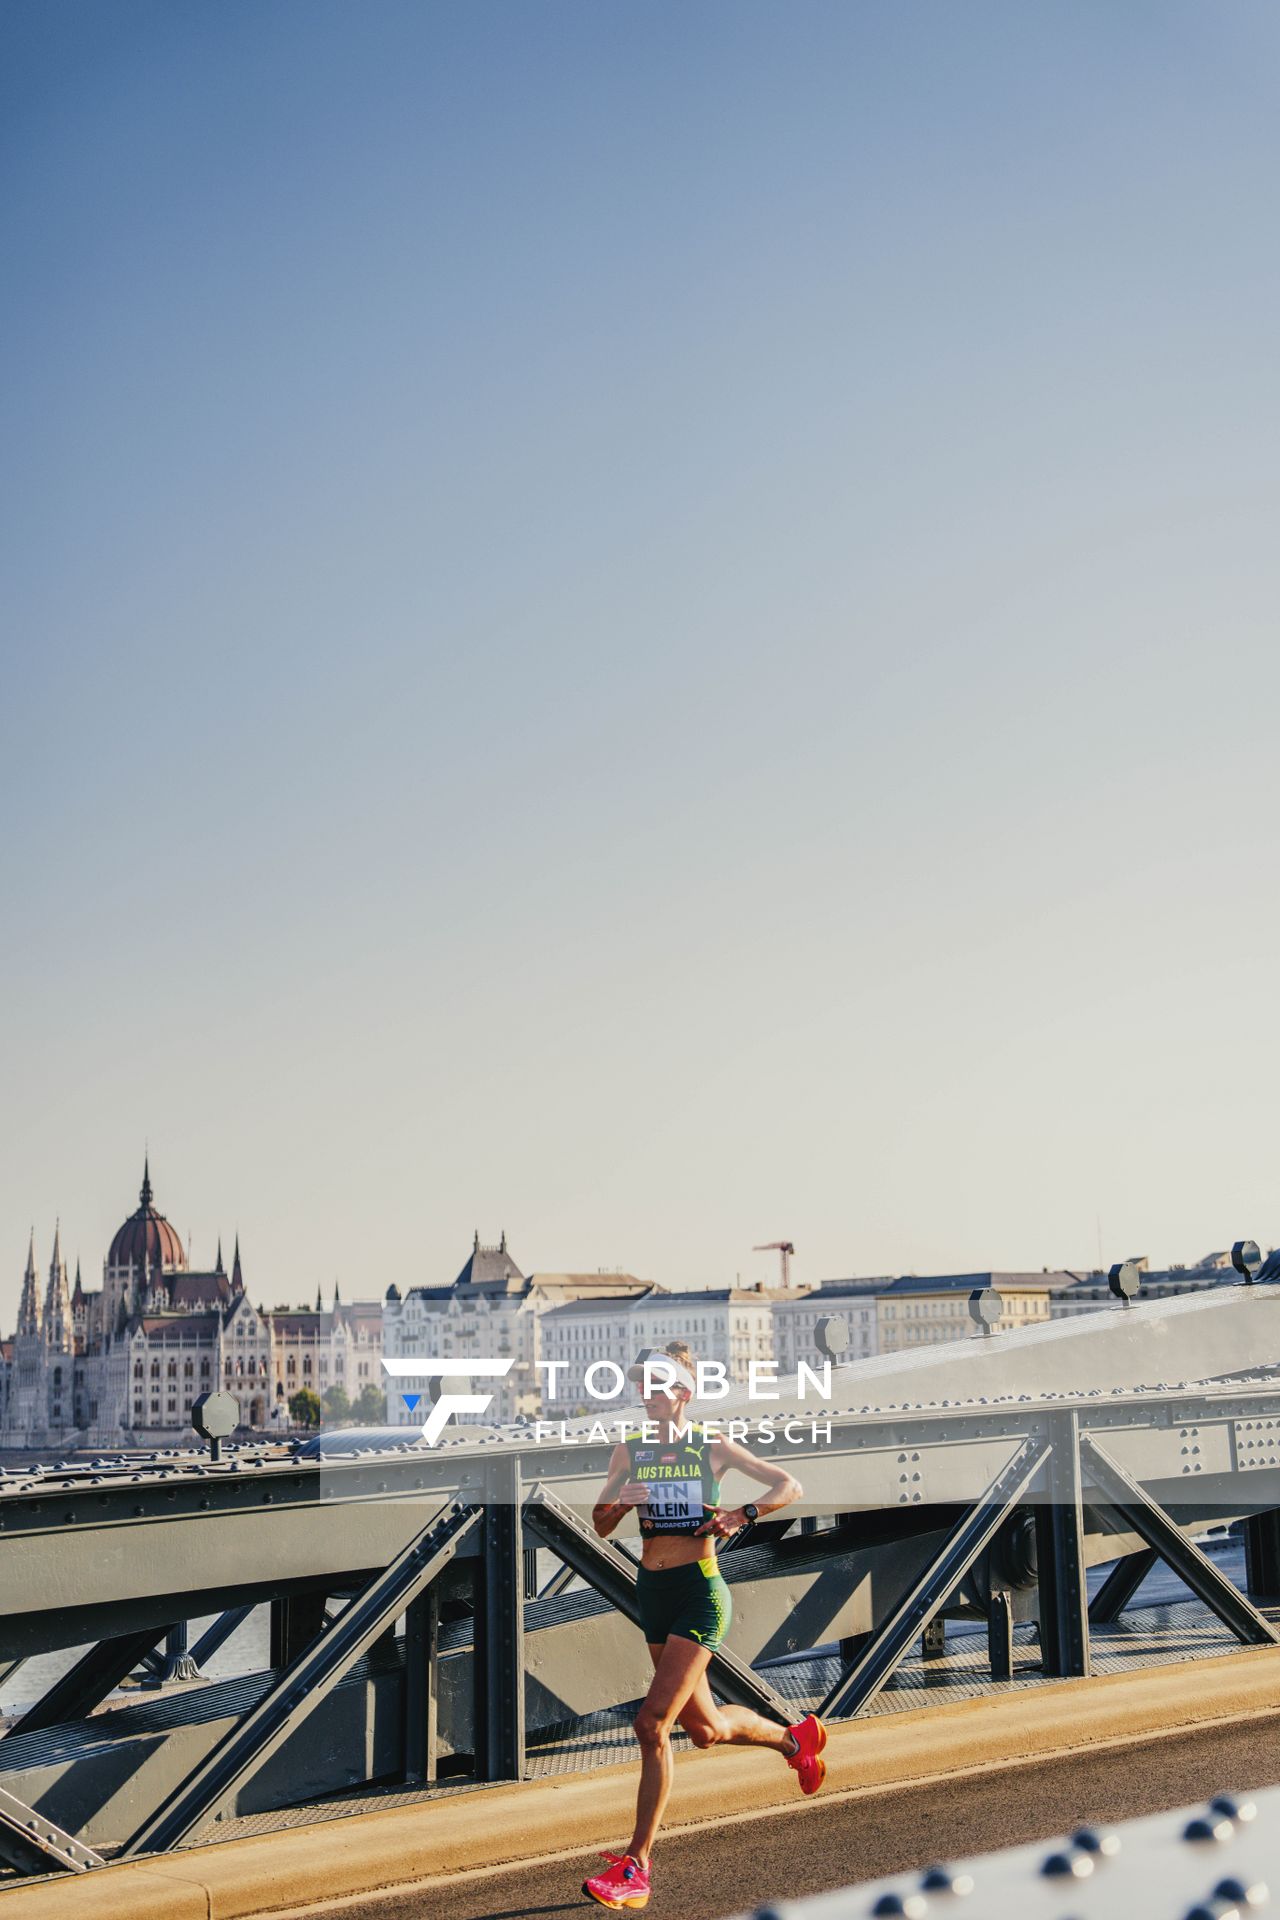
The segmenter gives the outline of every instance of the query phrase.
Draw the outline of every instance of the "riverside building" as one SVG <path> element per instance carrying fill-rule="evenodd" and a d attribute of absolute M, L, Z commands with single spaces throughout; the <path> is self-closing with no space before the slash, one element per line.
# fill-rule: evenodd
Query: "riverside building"
<path fill-rule="evenodd" d="M 41 1287 L 32 1232 L 23 1276 L 16 1332 L 0 1349 L 0 1447 L 38 1450 L 171 1444 L 190 1437 L 190 1405 L 200 1393 L 221 1386 L 237 1394 L 244 1425 L 270 1431 L 289 1425 L 288 1399 L 302 1385 L 312 1386 L 321 1398 L 329 1385 L 345 1385 L 353 1401 L 363 1386 L 381 1387 L 381 1305 L 377 1302 L 342 1303 L 335 1291 L 332 1308 L 264 1311 L 252 1303 L 246 1289 L 237 1235 L 229 1272 L 219 1244 L 212 1268 L 196 1271 L 177 1231 L 157 1207 L 146 1163 L 138 1207 L 115 1232 L 104 1260 L 101 1288 L 86 1289 L 78 1266 L 71 1286 L 57 1227 L 45 1285 Z"/>
<path fill-rule="evenodd" d="M 395 1283 L 388 1287 L 383 1304 L 383 1351 L 388 1359 L 426 1358 L 456 1361 L 460 1376 L 469 1357 L 508 1358 L 514 1362 L 507 1376 L 493 1382 L 492 1403 L 483 1415 L 461 1415 L 465 1423 L 499 1423 L 536 1418 L 544 1411 L 539 1363 L 544 1359 L 544 1328 L 553 1310 L 573 1301 L 624 1303 L 652 1291 L 650 1283 L 624 1273 L 522 1273 L 508 1250 L 505 1232 L 497 1245 L 482 1246 L 477 1231 L 470 1254 L 454 1282 L 444 1287 L 412 1286 L 403 1296 Z M 387 1418 L 391 1424 L 421 1427 L 431 1383 L 426 1375 L 386 1379 Z"/>

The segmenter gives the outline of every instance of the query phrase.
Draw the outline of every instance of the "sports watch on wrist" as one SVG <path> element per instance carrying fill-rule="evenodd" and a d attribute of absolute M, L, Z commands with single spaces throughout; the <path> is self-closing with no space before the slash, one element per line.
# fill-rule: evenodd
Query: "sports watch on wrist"
<path fill-rule="evenodd" d="M 759 1509 L 755 1502 L 748 1502 L 743 1504 L 742 1511 L 745 1517 L 748 1522 L 755 1522 L 759 1516 Z"/>

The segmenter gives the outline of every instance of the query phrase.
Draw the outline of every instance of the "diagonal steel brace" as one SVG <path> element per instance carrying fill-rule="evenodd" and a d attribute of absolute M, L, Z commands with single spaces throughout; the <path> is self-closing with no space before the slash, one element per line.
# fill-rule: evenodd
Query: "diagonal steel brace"
<path fill-rule="evenodd" d="M 89 1648 L 86 1653 L 39 1698 L 9 1729 L 6 1740 L 88 1716 L 152 1650 L 166 1635 L 170 1628 L 163 1626 L 108 1638 Z"/>
<path fill-rule="evenodd" d="M 1117 1620 L 1160 1557 L 1152 1546 L 1118 1559 L 1089 1604 L 1088 1614 L 1091 1625 L 1109 1624 Z"/>
<path fill-rule="evenodd" d="M 21 1874 L 46 1874 L 53 1870 L 77 1873 L 104 1864 L 102 1857 L 67 1833 L 11 1793 L 0 1789 L 0 1859 Z"/>
<path fill-rule="evenodd" d="M 1049 1439 L 1034 1434 L 1022 1442 L 978 1502 L 962 1516 L 934 1560 L 888 1618 L 864 1643 L 861 1652 L 832 1687 L 819 1711 L 823 1716 L 851 1717 L 861 1710 L 886 1684 L 902 1660 L 998 1530 L 1053 1451 Z"/>
<path fill-rule="evenodd" d="M 1081 1435 L 1081 1467 L 1105 1502 L 1166 1562 L 1174 1573 L 1244 1642 L 1252 1644 L 1280 1644 L 1280 1634 L 1223 1573 L 1184 1533 L 1171 1517 L 1091 1435 Z"/>
<path fill-rule="evenodd" d="M 294 1732 L 375 1641 L 434 1580 L 481 1517 L 480 1506 L 452 1499 L 415 1540 L 353 1597 L 349 1605 L 281 1672 L 275 1682 L 218 1747 L 201 1762 L 138 1828 L 121 1851 L 124 1857 L 170 1849 L 188 1837 Z"/>

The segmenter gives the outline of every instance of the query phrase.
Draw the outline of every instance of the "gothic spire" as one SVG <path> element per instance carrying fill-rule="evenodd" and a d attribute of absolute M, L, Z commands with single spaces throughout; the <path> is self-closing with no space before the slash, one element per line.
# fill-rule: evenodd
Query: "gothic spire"
<path fill-rule="evenodd" d="M 153 1194 L 149 1174 L 149 1150 L 144 1153 L 144 1173 L 140 1197 L 143 1208 L 149 1207 L 152 1202 Z"/>
<path fill-rule="evenodd" d="M 318 1282 L 316 1292 L 315 1309 L 317 1312 L 322 1311 L 322 1304 L 321 1289 Z"/>
<path fill-rule="evenodd" d="M 56 1224 L 54 1245 L 44 1306 L 43 1323 L 46 1341 L 49 1346 L 60 1351 L 69 1351 L 72 1344 L 72 1322 L 70 1298 L 68 1293 L 66 1266 L 60 1254 L 60 1221 Z"/>
<path fill-rule="evenodd" d="M 237 1230 L 235 1241 L 232 1275 L 232 1287 L 234 1292 L 243 1292 L 244 1285 L 241 1267 L 241 1260 Z"/>
<path fill-rule="evenodd" d="M 17 1335 L 39 1336 L 41 1324 L 41 1305 L 34 1256 L 34 1232 L 32 1228 L 17 1324 Z"/>
<path fill-rule="evenodd" d="M 221 1238 L 219 1234 L 218 1239 L 215 1272 L 221 1274 L 224 1270 Z"/>

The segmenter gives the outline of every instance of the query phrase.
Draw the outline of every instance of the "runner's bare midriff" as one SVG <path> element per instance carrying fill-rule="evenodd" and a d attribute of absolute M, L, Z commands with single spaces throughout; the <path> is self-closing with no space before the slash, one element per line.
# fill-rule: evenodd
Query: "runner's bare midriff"
<path fill-rule="evenodd" d="M 641 1564 L 649 1570 L 662 1570 L 703 1560 L 716 1561 L 716 1542 L 711 1536 L 702 1537 L 667 1534 L 643 1539 Z"/>

